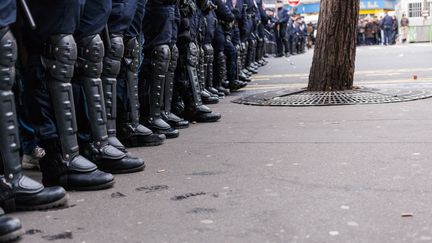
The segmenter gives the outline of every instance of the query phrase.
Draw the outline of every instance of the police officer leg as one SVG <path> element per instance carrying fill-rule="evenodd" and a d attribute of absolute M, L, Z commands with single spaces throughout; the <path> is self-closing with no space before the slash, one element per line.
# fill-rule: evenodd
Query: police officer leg
<path fill-rule="evenodd" d="M 125 47 L 125 51 L 118 81 L 121 82 L 125 82 L 127 96 L 127 100 L 122 102 L 128 106 L 128 112 L 120 113 L 116 124 L 119 126 L 118 133 L 118 137 L 123 144 L 129 147 L 152 146 L 161 145 L 165 139 L 165 136 L 161 134 L 155 134 L 148 128 L 140 124 L 140 106 L 138 94 L 138 71 L 140 50 L 137 38 L 136 37 L 128 39 L 129 40 L 124 39 Z"/>
<path fill-rule="evenodd" d="M 228 82 L 229 80 L 229 85 L 230 91 L 235 91 L 245 87 L 248 83 L 238 80 L 237 67 L 237 54 L 236 49 L 232 43 L 233 42 L 226 40 L 225 44 L 224 52 L 226 56 L 227 78 Z"/>
<path fill-rule="evenodd" d="M 214 68 L 214 75 L 213 84 L 215 88 L 216 89 L 220 92 L 224 93 L 225 95 L 229 95 L 230 91 L 223 86 L 224 80 L 225 82 L 226 72 L 226 57 L 223 52 L 224 51 L 220 51 L 215 53 Z"/>
<path fill-rule="evenodd" d="M 219 92 L 218 90 L 214 88 L 213 84 L 214 74 L 213 76 L 214 71 L 213 68 L 214 54 L 214 50 L 211 44 L 205 44 L 204 47 L 205 59 L 205 63 L 207 63 L 205 75 L 205 83 L 206 89 L 210 91 L 212 93 L 219 96 L 220 97 L 224 97 L 224 93 L 223 92 Z"/>
<path fill-rule="evenodd" d="M 205 84 L 206 68 L 205 57 L 203 48 L 199 47 L 198 46 L 199 56 L 197 68 L 198 78 L 200 86 L 200 90 L 201 98 L 204 104 L 216 104 L 220 101 L 219 100 L 218 96 L 215 96 L 207 90 Z"/>
<path fill-rule="evenodd" d="M 63 188 L 57 187 L 45 188 L 39 183 L 22 174 L 19 152 L 20 146 L 14 96 L 12 89 L 13 84 L 15 81 L 15 63 L 17 59 L 17 45 L 11 32 L 7 26 L 0 28 L 0 89 L 1 93 L 0 100 L 0 151 L 2 158 L 2 180 L 8 183 L 12 193 L 15 198 L 16 208 L 22 210 L 33 210 L 46 209 L 63 205 L 67 202 L 67 197 Z"/>
<path fill-rule="evenodd" d="M 252 42 L 253 43 L 252 50 L 251 63 L 253 64 L 251 64 L 257 71 L 260 66 L 257 62 L 257 58 L 256 60 L 257 54 L 257 39 L 256 35 L 253 35 Z"/>
<path fill-rule="evenodd" d="M 237 67 L 238 77 L 240 81 L 249 82 L 251 82 L 251 79 L 247 77 L 247 76 L 243 71 L 242 62 L 242 58 L 243 52 L 241 47 L 241 43 L 240 42 L 237 46 L 236 44 L 236 49 L 238 54 L 237 57 Z"/>
<path fill-rule="evenodd" d="M 242 72 L 248 77 L 249 77 L 253 74 L 247 69 L 247 61 L 248 43 L 246 42 L 242 42 L 241 45 L 241 51 L 242 55 L 241 60 L 242 58 Z"/>
<path fill-rule="evenodd" d="M 175 71 L 177 67 L 177 62 L 179 57 L 179 53 L 178 49 L 175 44 L 171 49 L 171 55 L 170 62 L 168 67 L 168 71 L 165 78 L 165 84 L 163 92 L 162 117 L 171 127 L 178 129 L 183 129 L 189 127 L 189 122 L 179 117 L 170 111 L 172 106 L 174 86 L 174 79 Z"/>
<path fill-rule="evenodd" d="M 126 154 L 109 144 L 106 125 L 106 114 L 102 84 L 100 77 L 102 72 L 103 59 L 104 55 L 104 47 L 100 36 L 96 34 L 80 38 L 77 42 L 78 47 L 77 72 L 76 78 L 83 89 L 85 94 L 86 102 L 93 141 L 81 144 L 80 148 L 83 155 L 97 164 L 100 169 L 106 172 L 115 173 L 128 173 L 140 171 L 144 169 L 145 165 L 143 160 L 126 156 Z"/>
<path fill-rule="evenodd" d="M 165 81 L 171 55 L 170 48 L 168 45 L 161 45 L 154 48 L 149 59 L 149 63 L 142 68 L 141 75 L 145 80 L 149 88 L 147 95 L 143 103 L 145 112 L 141 116 L 146 126 L 156 133 L 163 134 L 168 138 L 175 138 L 179 136 L 179 131 L 173 128 L 162 119 L 161 109 L 162 97 L 162 86 Z"/>
<path fill-rule="evenodd" d="M 186 48 L 186 52 L 181 61 L 183 65 L 181 66 L 185 69 L 187 80 L 187 88 L 185 94 L 184 92 L 183 98 L 185 105 L 183 116 L 186 120 L 200 122 L 213 122 L 217 121 L 221 118 L 220 114 L 212 112 L 207 106 L 203 105 L 201 98 L 199 94 L 199 86 L 196 67 L 198 63 L 198 50 L 195 43 L 190 42 Z"/>
<path fill-rule="evenodd" d="M 247 53 L 246 69 L 250 71 L 252 74 L 256 74 L 258 73 L 257 68 L 253 63 L 254 61 L 254 48 L 255 48 L 253 39 L 251 38 L 249 41 L 249 47 Z"/>
<path fill-rule="evenodd" d="M 98 170 L 96 166 L 79 154 L 79 148 L 76 135 L 77 128 L 75 110 L 72 91 L 71 80 L 73 75 L 75 62 L 77 57 L 77 49 L 75 41 L 72 35 L 62 34 L 51 36 L 45 46 L 42 58 L 46 72 L 46 84 L 51 97 L 59 135 L 59 140 L 55 139 L 44 142 L 47 153 L 40 161 L 41 169 L 44 175 L 43 180 L 46 185 L 61 185 L 67 189 L 76 190 L 93 190 L 109 188 L 115 183 L 112 175 Z"/>

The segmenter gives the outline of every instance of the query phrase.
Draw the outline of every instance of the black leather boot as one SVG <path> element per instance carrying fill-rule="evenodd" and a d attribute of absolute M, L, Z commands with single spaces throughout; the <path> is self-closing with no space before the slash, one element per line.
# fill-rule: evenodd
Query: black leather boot
<path fill-rule="evenodd" d="M 207 91 L 208 90 L 203 89 L 200 93 L 201 93 L 201 98 L 204 104 L 215 104 L 219 103 L 219 98 L 214 96 Z"/>
<path fill-rule="evenodd" d="M 18 240 L 24 233 L 20 220 L 16 218 L 8 216 L 5 215 L 4 211 L 0 207 L 0 242 L 8 242 Z"/>
<path fill-rule="evenodd" d="M 230 90 L 231 92 L 236 91 L 243 88 L 247 86 L 247 83 L 242 81 L 236 80 L 232 80 L 234 81 L 230 81 Z"/>
<path fill-rule="evenodd" d="M 67 190 L 87 191 L 107 189 L 112 187 L 114 184 L 114 178 L 112 174 L 103 172 L 97 169 L 96 165 L 92 163 L 85 158 L 79 155 L 68 161 L 64 161 L 62 154 L 59 152 L 55 153 L 53 150 L 49 149 L 49 151 L 40 161 L 40 165 L 43 176 L 42 182 L 46 186 L 52 186 L 59 185 L 63 187 Z"/>
<path fill-rule="evenodd" d="M 247 82 L 251 82 L 252 80 L 248 77 L 241 71 L 240 70 L 239 76 L 239 80 L 242 81 Z"/>

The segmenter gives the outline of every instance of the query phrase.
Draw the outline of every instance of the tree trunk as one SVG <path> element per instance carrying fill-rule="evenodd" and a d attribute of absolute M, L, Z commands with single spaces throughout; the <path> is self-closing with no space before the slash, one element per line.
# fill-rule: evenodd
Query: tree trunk
<path fill-rule="evenodd" d="M 312 65 L 310 72 L 308 88 L 309 91 L 338 91 L 352 89 L 353 85 L 353 79 L 355 67 L 356 46 L 357 38 L 357 29 L 359 14 L 359 10 L 360 0 L 321 0 L 317 36 Z"/>

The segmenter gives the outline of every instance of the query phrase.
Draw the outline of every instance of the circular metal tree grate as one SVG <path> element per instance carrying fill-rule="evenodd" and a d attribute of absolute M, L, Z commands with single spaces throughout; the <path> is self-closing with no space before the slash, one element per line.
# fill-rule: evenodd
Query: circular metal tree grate
<path fill-rule="evenodd" d="M 250 105 L 267 106 L 324 106 L 345 105 L 368 104 L 377 104 L 403 102 L 429 98 L 432 98 L 432 85 L 416 85 L 414 89 L 412 86 L 397 85 L 399 86 L 385 86 L 378 88 L 373 88 L 359 87 L 352 90 L 325 92 L 316 92 L 308 91 L 304 89 L 292 90 L 282 89 L 284 90 L 270 91 L 256 94 L 240 98 L 233 101 L 235 103 Z"/>

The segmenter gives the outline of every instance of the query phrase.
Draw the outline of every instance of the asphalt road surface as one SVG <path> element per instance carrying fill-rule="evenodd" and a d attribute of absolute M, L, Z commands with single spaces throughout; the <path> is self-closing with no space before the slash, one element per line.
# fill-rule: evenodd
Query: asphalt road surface
<path fill-rule="evenodd" d="M 245 91 L 239 92 L 211 108 L 223 114 L 223 120 L 214 124 L 193 124 L 188 130 L 182 130 L 179 138 L 167 141 L 163 146 L 129 150 L 146 159 L 147 167 L 144 173 L 117 176 L 115 187 L 111 190 L 92 192 L 70 192 L 70 207 L 61 210 L 17 213 L 27 231 L 22 242 L 318 242 L 432 242 L 432 99 L 397 104 L 294 108 L 286 107 L 255 107 L 230 103 L 231 99 L 256 92 L 280 88 L 306 86 L 312 56 L 311 52 L 304 55 L 270 60 L 269 66 L 264 67 Z M 356 83 L 364 86 L 393 83 L 410 84 L 432 82 L 432 44 L 416 44 L 390 47 L 362 47 L 358 49 Z M 32 176 L 38 178 L 38 173 L 31 172 Z"/>

